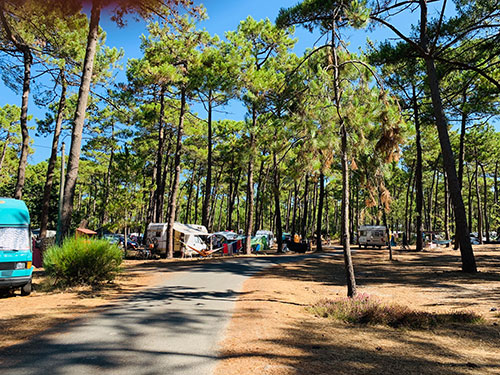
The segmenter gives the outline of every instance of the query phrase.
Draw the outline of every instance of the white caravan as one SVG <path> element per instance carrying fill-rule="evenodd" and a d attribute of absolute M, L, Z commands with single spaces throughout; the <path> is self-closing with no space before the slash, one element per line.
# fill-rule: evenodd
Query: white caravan
<path fill-rule="evenodd" d="M 174 224 L 174 252 L 180 252 L 185 255 L 192 255 L 200 251 L 207 250 L 207 246 L 201 237 L 210 236 L 207 230 L 203 225 L 189 224 L 184 224 L 176 222 Z M 160 256 L 166 256 L 167 252 L 167 236 L 168 224 L 164 223 L 152 223 L 148 225 L 146 242 L 148 246 L 152 245 Z"/>
<path fill-rule="evenodd" d="M 385 226 L 375 226 L 365 225 L 359 227 L 359 247 L 376 247 L 380 248 L 383 246 L 387 246 L 387 231 Z"/>

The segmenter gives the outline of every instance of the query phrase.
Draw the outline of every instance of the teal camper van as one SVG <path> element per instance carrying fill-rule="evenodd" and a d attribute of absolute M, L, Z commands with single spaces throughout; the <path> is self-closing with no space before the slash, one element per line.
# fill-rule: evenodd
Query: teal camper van
<path fill-rule="evenodd" d="M 0 289 L 4 290 L 8 290 L 16 288 L 21 288 L 21 295 L 29 295 L 31 292 L 32 280 L 32 248 L 30 228 L 30 219 L 29 212 L 26 205 L 23 201 L 9 198 L 0 198 Z"/>

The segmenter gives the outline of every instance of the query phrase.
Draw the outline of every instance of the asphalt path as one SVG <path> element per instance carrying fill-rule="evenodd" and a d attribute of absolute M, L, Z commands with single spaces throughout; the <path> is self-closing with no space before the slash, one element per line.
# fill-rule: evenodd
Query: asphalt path
<path fill-rule="evenodd" d="M 92 314 L 39 335 L 25 344 L 18 345 L 0 353 L 0 374 L 19 375 L 31 374 L 40 375 L 85 374 L 142 375 L 165 374 L 199 375 L 212 374 L 217 362 L 218 345 L 222 338 L 245 280 L 265 268 L 280 263 L 298 261 L 313 257 L 332 256 L 332 253 L 314 255 L 238 258 L 217 262 L 200 262 L 174 272 L 161 284 L 107 307 L 104 311 Z"/>

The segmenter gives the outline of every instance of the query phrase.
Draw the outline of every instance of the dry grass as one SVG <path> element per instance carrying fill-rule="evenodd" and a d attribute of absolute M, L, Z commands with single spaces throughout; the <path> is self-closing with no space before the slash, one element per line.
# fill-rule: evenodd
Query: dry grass
<path fill-rule="evenodd" d="M 216 375 L 276 374 L 500 374 L 500 318 L 490 309 L 500 307 L 500 248 L 482 246 L 475 249 L 481 273 L 470 275 L 459 272 L 460 262 L 457 252 L 447 249 L 422 253 L 396 253 L 396 261 L 390 262 L 385 251 L 361 250 L 354 254 L 354 261 L 360 292 L 369 294 L 388 304 L 398 304 L 431 314 L 445 314 L 451 311 L 471 311 L 484 317 L 483 324 L 448 323 L 429 329 L 421 330 L 397 329 L 383 325 L 355 325 L 317 316 L 308 312 L 308 307 L 325 298 L 342 298 L 346 293 L 342 258 L 325 258 L 278 266 L 246 282 L 243 294 L 238 303 L 220 353 L 221 360 Z"/>
<path fill-rule="evenodd" d="M 374 325 L 378 324 L 396 328 L 423 329 L 427 329 L 440 327 L 454 323 L 469 324 L 477 324 L 484 323 L 484 319 L 479 315 L 472 311 L 460 311 L 445 313 L 439 313 L 415 310 L 403 305 L 392 303 L 383 303 L 379 298 L 373 297 L 367 294 L 362 293 L 350 298 L 322 299 L 307 309 L 319 317 L 328 318 L 358 325 Z"/>

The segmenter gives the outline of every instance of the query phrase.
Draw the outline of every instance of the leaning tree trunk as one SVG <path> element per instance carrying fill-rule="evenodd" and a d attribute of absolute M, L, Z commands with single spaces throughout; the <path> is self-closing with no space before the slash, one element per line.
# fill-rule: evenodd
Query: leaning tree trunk
<path fill-rule="evenodd" d="M 177 201 L 181 170 L 181 163 L 182 141 L 184 123 L 186 100 L 186 90 L 183 86 L 181 89 L 181 98 L 180 105 L 179 124 L 177 130 L 177 137 L 174 164 L 174 175 L 172 185 L 172 190 L 170 195 L 169 210 L 169 216 L 167 230 L 168 230 L 167 237 L 167 258 L 173 258 L 174 250 L 174 224 L 176 215 Z"/>
<path fill-rule="evenodd" d="M 456 170 L 454 157 L 448 133 L 448 125 L 444 111 L 441 96 L 438 77 L 435 65 L 434 57 L 429 51 L 429 46 L 427 24 L 428 11 L 427 4 L 427 0 L 419 0 L 421 17 L 420 22 L 420 43 L 422 48 L 425 52 L 424 58 L 426 66 L 427 78 L 430 90 L 435 119 L 445 167 L 448 180 L 448 185 L 451 199 L 454 207 L 456 227 L 456 239 L 459 243 L 462 263 L 462 271 L 470 273 L 476 273 L 477 269 L 474 255 L 470 239 L 470 234 L 467 225 L 467 219 L 459 182 Z"/>
<path fill-rule="evenodd" d="M 427 58 L 426 63 L 428 78 L 438 133 L 448 180 L 448 185 L 451 198 L 454 207 L 456 227 L 455 235 L 459 243 L 462 262 L 462 271 L 470 273 L 476 273 L 477 269 L 474 255 L 470 240 L 470 236 L 467 224 L 467 220 L 459 182 L 456 172 L 453 152 L 451 146 L 448 131 L 448 127 L 441 100 L 438 76 L 435 67 L 433 58 Z"/>
<path fill-rule="evenodd" d="M 99 28 L 99 22 L 101 10 L 101 5 L 100 1 L 93 1 L 92 5 L 89 29 L 85 58 L 83 64 L 83 69 L 76 110 L 73 124 L 71 145 L 69 155 L 62 212 L 62 231 L 63 237 L 68 236 L 71 224 L 76 183 L 78 176 L 82 137 L 83 129 L 91 83 L 93 70 L 94 60 L 97 48 Z"/>
<path fill-rule="evenodd" d="M 66 104 L 66 84 L 64 76 L 61 75 L 62 80 L 61 85 L 61 92 L 53 137 L 50 159 L 49 160 L 43 197 L 42 200 L 41 221 L 40 228 L 40 239 L 45 239 L 47 230 L 50 202 L 50 198 L 52 189 L 55 166 L 57 158 L 57 152 L 58 146 Z"/>

